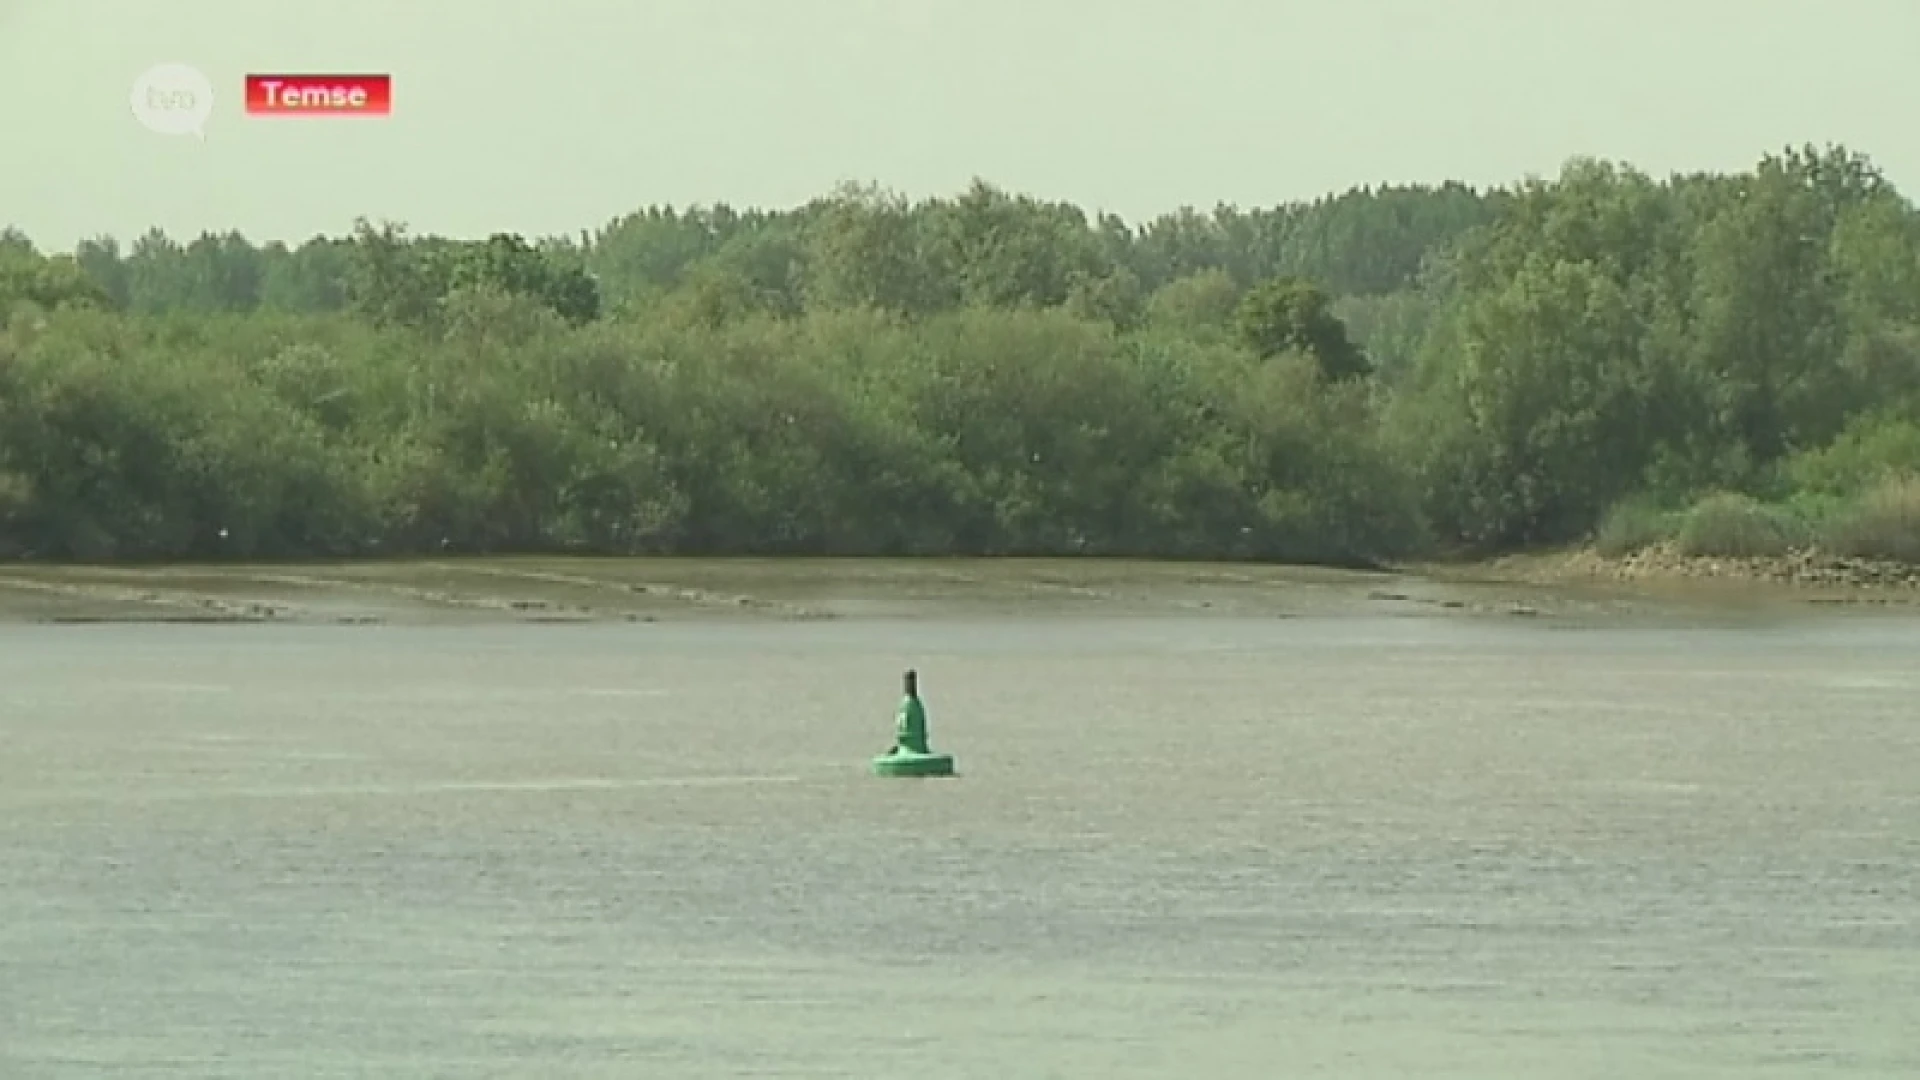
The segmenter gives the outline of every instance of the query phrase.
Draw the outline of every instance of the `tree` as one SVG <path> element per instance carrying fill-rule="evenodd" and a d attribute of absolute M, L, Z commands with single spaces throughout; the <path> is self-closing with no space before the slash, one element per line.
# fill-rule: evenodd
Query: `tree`
<path fill-rule="evenodd" d="M 723 552 L 1095 552 L 1353 561 L 1440 541 L 1492 548 L 1579 538 L 1621 499 L 1649 496 L 1675 509 L 1716 487 L 1766 498 L 1852 498 L 1862 476 L 1911 467 L 1912 424 L 1920 418 L 1920 213 L 1863 158 L 1835 147 L 1770 154 L 1748 171 L 1655 179 L 1623 164 L 1575 159 L 1555 176 L 1489 192 L 1458 185 L 1359 188 L 1302 204 L 1175 211 L 1141 225 L 977 183 L 949 197 L 918 199 L 854 187 L 791 210 L 649 208 L 569 239 L 422 237 L 360 221 L 350 235 L 257 245 L 234 233 L 88 240 L 71 256 L 43 254 L 18 231 L 0 231 L 0 550 L 104 556 L 478 549 Z"/>
<path fill-rule="evenodd" d="M 409 238 L 403 226 L 388 223 L 377 229 L 364 221 L 356 224 L 348 291 L 356 311 L 375 324 L 425 326 L 436 322 L 450 293 L 488 290 L 531 299 L 576 325 L 593 321 L 602 314 L 598 283 L 565 253 L 542 251 L 518 235 L 501 233 L 478 243 L 457 243 L 438 238 Z"/>
<path fill-rule="evenodd" d="M 962 303 L 996 308 L 1055 307 L 1066 301 L 1076 278 L 1091 276 L 1112 269 L 1101 264 L 1098 245 L 1079 209 L 1063 204 L 1044 204 L 1029 197 L 1014 197 L 977 178 L 959 199 L 934 203 L 925 214 L 934 265 L 952 268 Z"/>
<path fill-rule="evenodd" d="M 1230 333 L 1234 315 L 1242 294 L 1238 286 L 1225 270 L 1209 269 L 1170 281 L 1152 294 L 1147 300 L 1146 317 L 1149 324 L 1198 338 L 1215 339 L 1223 338 Z"/>
<path fill-rule="evenodd" d="M 95 279 L 88 275 L 73 256 L 61 255 L 43 257 L 26 247 L 0 247 L 0 325 L 4 325 L 13 312 L 15 305 L 24 302 L 46 311 L 69 307 L 111 307 L 111 296 Z"/>
<path fill-rule="evenodd" d="M 131 298 L 131 282 L 127 266 L 123 260 L 118 242 L 110 236 L 102 236 L 83 241 L 76 247 L 75 260 L 86 275 L 99 285 L 114 308 L 123 309 L 129 306 Z"/>
<path fill-rule="evenodd" d="M 809 274 L 807 298 L 810 305 L 827 308 L 870 308 L 910 316 L 925 315 L 954 306 L 962 289 L 947 267 L 936 264 L 926 236 L 925 207 L 916 207 L 901 196 L 877 189 L 847 186 L 815 208 L 809 227 Z"/>
<path fill-rule="evenodd" d="M 1372 365 L 1350 339 L 1345 326 L 1332 311 L 1330 297 L 1312 283 L 1298 278 L 1277 278 L 1256 286 L 1238 305 L 1234 324 L 1241 343 L 1264 359 L 1288 352 L 1300 352 L 1313 358 L 1324 378 L 1338 382 L 1370 375 Z"/>
<path fill-rule="evenodd" d="M 575 325 L 592 321 L 600 316 L 600 298 L 597 285 L 583 268 L 556 264 L 556 257 L 540 251 L 516 234 L 495 234 L 482 244 L 462 246 L 451 252 L 447 264 L 447 286 L 448 290 L 488 288 L 533 299 Z"/>
<path fill-rule="evenodd" d="M 404 224 L 384 223 L 377 227 L 364 218 L 355 222 L 350 252 L 352 265 L 347 291 L 354 312 L 375 325 L 419 326 L 430 322 L 449 285 L 450 265 L 443 252 L 411 239 Z"/>

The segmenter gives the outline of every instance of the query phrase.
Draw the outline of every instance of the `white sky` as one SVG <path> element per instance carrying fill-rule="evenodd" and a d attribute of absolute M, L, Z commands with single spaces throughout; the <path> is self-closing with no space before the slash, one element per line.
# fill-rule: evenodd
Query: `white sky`
<path fill-rule="evenodd" d="M 343 231 L 361 213 L 456 235 L 572 232 L 649 203 L 789 206 L 847 179 L 876 181 L 918 195 L 952 193 L 977 174 L 1004 186 L 1140 218 L 1187 204 L 1271 204 L 1371 182 L 1516 180 L 1582 154 L 1625 159 L 1654 171 L 1740 168 L 1787 143 L 1840 141 L 1871 155 L 1903 189 L 1920 190 L 1920 0 L 775 0 L 0 0 L 0 217 L 54 249 L 103 231 L 127 238 L 156 224 L 178 235 L 236 227 L 258 240 Z M 388 119 L 247 119 L 237 106 L 244 73 L 312 70 L 391 72 L 396 112 Z M 127 93 L 140 70 L 166 60 L 203 68 L 223 95 L 205 143 L 148 133 L 131 118 Z"/>

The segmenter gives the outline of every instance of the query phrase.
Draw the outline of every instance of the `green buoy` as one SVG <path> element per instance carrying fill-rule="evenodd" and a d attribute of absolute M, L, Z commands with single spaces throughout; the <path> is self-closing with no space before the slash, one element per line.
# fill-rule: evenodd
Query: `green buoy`
<path fill-rule="evenodd" d="M 932 752 L 928 740 L 926 711 L 918 696 L 916 672 L 909 670 L 904 675 L 904 698 L 898 710 L 896 724 L 896 744 L 885 753 L 873 759 L 872 768 L 875 775 L 887 777 L 945 777 L 954 775 L 954 759 L 949 755 Z"/>

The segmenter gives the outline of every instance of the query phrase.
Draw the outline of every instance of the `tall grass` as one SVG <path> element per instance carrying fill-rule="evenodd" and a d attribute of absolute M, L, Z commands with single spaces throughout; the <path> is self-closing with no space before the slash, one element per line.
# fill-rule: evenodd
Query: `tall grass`
<path fill-rule="evenodd" d="M 1900 474 L 1886 477 L 1863 493 L 1848 509 L 1836 515 L 1824 531 L 1823 546 L 1839 555 L 1920 564 L 1920 474 Z"/>
<path fill-rule="evenodd" d="M 1682 513 L 1667 510 L 1644 498 L 1627 499 L 1613 508 L 1594 535 L 1593 548 L 1602 557 L 1618 558 L 1667 542 L 1678 554 L 1689 557 L 1774 558 L 1813 548 L 1838 556 L 1920 564 L 1920 472 L 1888 473 L 1850 498 L 1802 492 L 1783 504 L 1770 504 L 1741 493 L 1712 494 Z"/>

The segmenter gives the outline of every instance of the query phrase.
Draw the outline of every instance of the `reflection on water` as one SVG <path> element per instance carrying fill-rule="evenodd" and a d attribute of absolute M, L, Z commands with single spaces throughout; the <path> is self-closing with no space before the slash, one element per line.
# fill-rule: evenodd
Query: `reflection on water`
<path fill-rule="evenodd" d="M 1547 629 L 1537 620 L 1072 616 L 975 615 L 534 626 L 0 626 L 0 1074 L 25 1076 L 808 1076 L 1920 1076 L 1920 708 L 1920 621 L 1773 622 L 1760 629 Z M 943 782 L 878 781 L 861 770 L 889 737 L 900 668 L 921 670 L 936 745 L 957 754 L 963 777 Z"/>

